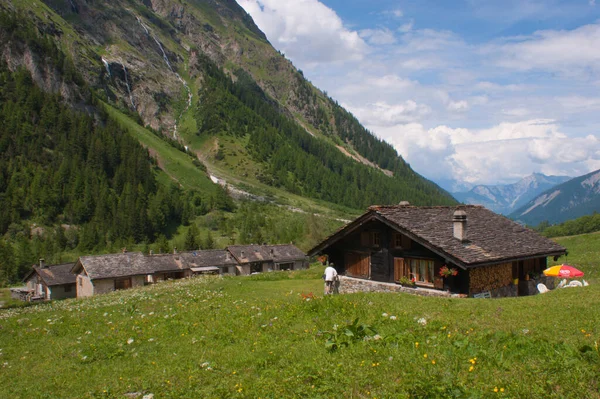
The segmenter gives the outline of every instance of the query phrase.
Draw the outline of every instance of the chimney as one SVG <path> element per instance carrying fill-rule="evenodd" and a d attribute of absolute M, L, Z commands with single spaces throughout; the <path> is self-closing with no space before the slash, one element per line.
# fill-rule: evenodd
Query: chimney
<path fill-rule="evenodd" d="M 151 257 L 154 253 L 154 251 L 153 250 L 149 250 L 149 254 Z"/>
<path fill-rule="evenodd" d="M 127 251 L 126 247 L 123 247 L 122 249 L 122 253 L 127 253 Z"/>
<path fill-rule="evenodd" d="M 467 213 L 463 210 L 456 210 L 453 215 L 453 233 L 454 237 L 462 242 L 467 241 Z"/>
<path fill-rule="evenodd" d="M 39 258 L 39 267 L 42 269 L 46 267 L 45 263 L 45 259 L 43 258 Z"/>
<path fill-rule="evenodd" d="M 408 206 L 410 205 L 409 201 L 401 201 L 399 204 L 399 206 Z"/>
<path fill-rule="evenodd" d="M 228 252 L 226 252 L 226 261 L 230 261 L 231 260 L 230 253 Z"/>
<path fill-rule="evenodd" d="M 241 251 L 241 258 L 244 258 L 244 251 Z"/>
<path fill-rule="evenodd" d="M 178 248 L 174 247 L 173 252 L 173 254 L 177 254 L 177 249 Z"/>

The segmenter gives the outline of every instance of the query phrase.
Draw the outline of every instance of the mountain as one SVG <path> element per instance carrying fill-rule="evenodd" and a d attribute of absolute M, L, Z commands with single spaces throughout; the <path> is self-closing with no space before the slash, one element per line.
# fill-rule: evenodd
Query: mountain
<path fill-rule="evenodd" d="M 0 30 L 3 45 L 1 54 L 10 69 L 25 68 L 44 90 L 59 94 L 74 107 L 89 107 L 85 99 L 91 95 L 109 107 L 138 120 L 142 126 L 158 131 L 184 146 L 218 178 L 260 188 L 263 184 L 306 197 L 359 209 L 375 203 L 396 203 L 403 199 L 415 204 L 447 204 L 455 202 L 449 194 L 413 171 L 389 144 L 378 139 L 335 101 L 316 88 L 280 53 L 274 49 L 246 12 L 233 0 L 162 0 L 94 2 L 82 0 L 35 0 L 24 2 L 0 1 L 6 22 Z M 55 61 L 40 51 L 33 38 L 56 43 L 58 52 Z M 28 37 L 17 30 L 26 29 Z"/>
<path fill-rule="evenodd" d="M 552 224 L 559 223 L 596 212 L 600 212 L 600 170 L 587 174 L 570 180 L 544 192 L 508 216 L 514 219 L 527 224 L 535 226 L 544 221 L 546 221 Z"/>
<path fill-rule="evenodd" d="M 459 201 L 468 204 L 475 204 L 482 205 L 494 212 L 507 215 L 522 206 L 541 193 L 553 187 L 570 179 L 570 177 L 562 176 L 547 176 L 539 173 L 535 173 L 526 177 L 515 183 L 506 185 L 478 185 L 466 192 L 456 192 L 452 195 Z"/>
<path fill-rule="evenodd" d="M 375 137 L 338 103 L 307 81 L 285 56 L 274 49 L 249 16 L 234 0 L 115 0 L 108 2 L 81 0 L 0 0 L 0 129 L 0 264 L 0 275 L 14 282 L 39 256 L 55 263 L 82 253 L 113 251 L 128 248 L 166 250 L 197 224 L 205 235 L 214 234 L 218 243 L 287 242 L 308 237 L 313 241 L 334 228 L 326 223 L 360 211 L 373 204 L 391 204 L 406 200 L 416 205 L 445 205 L 457 203 L 449 194 L 411 169 L 391 145 Z M 289 210 L 305 212 L 306 219 L 292 219 Z M 251 206 L 245 201 L 232 202 L 232 197 L 255 199 Z"/>

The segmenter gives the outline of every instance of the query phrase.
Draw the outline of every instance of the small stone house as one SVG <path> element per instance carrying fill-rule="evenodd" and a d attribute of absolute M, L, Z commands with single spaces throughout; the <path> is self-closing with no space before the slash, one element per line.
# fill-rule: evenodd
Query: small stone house
<path fill-rule="evenodd" d="M 174 254 L 163 254 L 144 256 L 144 262 L 146 263 L 148 274 L 146 280 L 147 283 L 155 283 L 160 281 L 164 281 L 183 278 L 190 277 L 192 273 L 189 268 L 183 260 L 180 254 L 175 252 Z"/>
<path fill-rule="evenodd" d="M 230 252 L 237 262 L 237 275 L 249 275 L 253 273 L 259 273 L 273 270 L 273 263 L 269 253 L 262 245 L 231 245 L 226 248 Z"/>
<path fill-rule="evenodd" d="M 419 287 L 448 291 L 469 296 L 485 293 L 494 296 L 514 296 L 531 294 L 529 278 L 540 274 L 547 266 L 547 257 L 558 257 L 566 253 L 565 248 L 537 233 L 483 207 L 470 205 L 417 207 L 403 204 L 394 206 L 373 206 L 365 213 L 339 230 L 309 251 L 309 256 L 326 254 L 339 273 L 352 277 L 389 283 L 412 282 Z M 440 272 L 444 266 L 449 270 L 456 270 L 455 276 L 444 277 Z"/>
<path fill-rule="evenodd" d="M 44 260 L 40 259 L 39 265 L 33 267 L 31 271 L 25 276 L 24 281 L 26 285 L 26 295 L 24 299 L 29 300 L 50 300 L 72 298 L 76 296 L 76 276 L 70 272 L 75 263 L 69 263 L 54 265 L 45 265 Z"/>
<path fill-rule="evenodd" d="M 212 274 L 237 275 L 237 262 L 228 250 L 199 250 L 197 251 L 193 251 L 183 252 L 179 254 L 183 262 L 190 271 L 191 275 L 204 274 Z"/>
<path fill-rule="evenodd" d="M 140 252 L 124 252 L 126 253 L 90 256 L 81 256 L 71 270 L 76 276 L 77 298 L 85 297 L 109 292 L 121 289 L 126 289 L 145 285 L 148 281 L 148 275 L 153 275 L 155 271 L 154 266 L 154 262 L 148 262 L 145 256 Z"/>
<path fill-rule="evenodd" d="M 282 244 L 278 245 L 265 245 L 264 247 L 272 260 L 273 264 L 273 270 L 296 270 L 308 268 L 309 263 L 308 258 L 299 248 L 291 244 Z"/>
<path fill-rule="evenodd" d="M 228 246 L 227 249 L 233 256 L 237 262 L 237 275 L 248 275 L 254 273 L 259 273 L 280 270 L 294 270 L 307 267 L 308 263 L 306 255 L 299 249 L 291 244 L 286 244 L 282 245 L 236 245 Z"/>

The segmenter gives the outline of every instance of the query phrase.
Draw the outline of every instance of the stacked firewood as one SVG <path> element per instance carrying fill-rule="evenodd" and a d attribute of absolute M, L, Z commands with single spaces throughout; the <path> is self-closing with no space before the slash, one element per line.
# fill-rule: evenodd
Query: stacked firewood
<path fill-rule="evenodd" d="M 512 267 L 511 263 L 490 266 L 473 269 L 470 272 L 470 292 L 475 293 L 494 290 L 494 289 L 509 285 L 512 283 Z"/>

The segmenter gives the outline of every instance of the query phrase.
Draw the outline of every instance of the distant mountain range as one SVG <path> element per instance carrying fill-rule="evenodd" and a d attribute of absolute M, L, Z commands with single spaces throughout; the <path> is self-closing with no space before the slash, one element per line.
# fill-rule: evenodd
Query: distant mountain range
<path fill-rule="evenodd" d="M 554 187 L 544 192 L 510 214 L 509 217 L 521 222 L 534 226 L 544 221 L 554 224 L 559 223 L 596 212 L 600 212 L 600 170 L 575 178 Z"/>
<path fill-rule="evenodd" d="M 538 172 L 526 177 L 515 183 L 506 185 L 477 185 L 468 191 L 462 192 L 456 192 L 452 195 L 459 201 L 468 204 L 482 205 L 494 212 L 507 215 L 518 209 L 540 194 L 549 189 L 567 181 L 572 178 L 565 176 L 547 176 Z"/>

